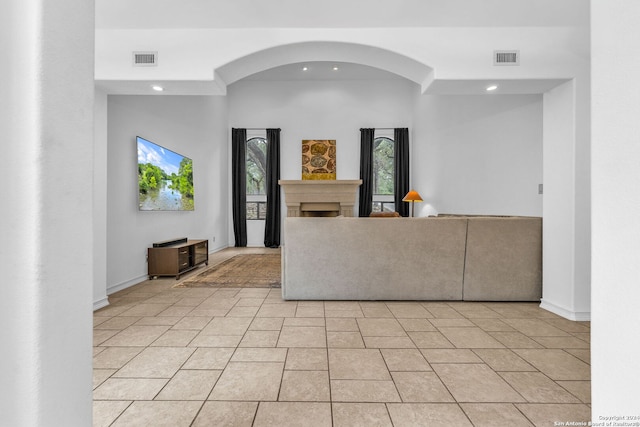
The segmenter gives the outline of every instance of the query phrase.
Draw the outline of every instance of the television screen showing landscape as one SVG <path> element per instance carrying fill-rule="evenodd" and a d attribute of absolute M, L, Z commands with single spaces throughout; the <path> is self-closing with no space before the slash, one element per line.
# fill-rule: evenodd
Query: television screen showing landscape
<path fill-rule="evenodd" d="M 139 210 L 146 211 L 171 211 L 194 210 L 194 194 L 192 160 L 160 146 L 141 137 L 137 137 L 139 204 Z"/>

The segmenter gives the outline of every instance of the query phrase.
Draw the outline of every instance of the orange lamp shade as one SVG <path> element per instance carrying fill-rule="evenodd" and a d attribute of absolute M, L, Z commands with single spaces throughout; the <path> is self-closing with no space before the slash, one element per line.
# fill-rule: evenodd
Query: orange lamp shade
<path fill-rule="evenodd" d="M 405 202 L 422 202 L 423 200 L 419 193 L 412 189 L 412 190 L 407 193 L 402 200 Z"/>

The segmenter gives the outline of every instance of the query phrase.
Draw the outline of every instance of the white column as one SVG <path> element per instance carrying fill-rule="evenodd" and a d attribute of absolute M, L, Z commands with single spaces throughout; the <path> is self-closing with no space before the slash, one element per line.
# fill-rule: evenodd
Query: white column
<path fill-rule="evenodd" d="M 94 311 L 108 305 L 107 288 L 107 160 L 108 156 L 107 149 L 107 119 L 108 101 L 106 93 L 96 88 L 95 93 L 94 124 L 93 183 L 93 217 L 94 221 L 93 226 L 94 243 L 93 252 L 94 271 L 93 276 L 93 305 Z"/>
<path fill-rule="evenodd" d="M 640 15 L 640 3 L 620 0 L 591 0 L 592 44 L 592 226 L 593 233 L 592 268 L 592 411 L 593 421 L 601 421 L 600 417 L 625 415 L 640 416 L 640 367 L 640 341 L 637 334 L 640 329 L 640 78 L 640 27 L 637 20 Z M 621 420 L 632 423 L 639 420 Z"/>
<path fill-rule="evenodd" d="M 0 83 L 1 199 L 0 244 L 0 323 L 2 331 L 0 358 L 0 423 L 9 426 L 91 426 L 92 258 L 93 239 L 92 217 L 94 2 L 83 0 L 9 0 L 4 2 L 0 16 Z"/>
<path fill-rule="evenodd" d="M 543 147 L 543 174 L 544 184 L 543 207 L 543 290 L 541 307 L 572 320 L 590 320 L 590 240 L 589 147 L 588 76 L 583 75 L 565 83 L 544 94 Z"/>

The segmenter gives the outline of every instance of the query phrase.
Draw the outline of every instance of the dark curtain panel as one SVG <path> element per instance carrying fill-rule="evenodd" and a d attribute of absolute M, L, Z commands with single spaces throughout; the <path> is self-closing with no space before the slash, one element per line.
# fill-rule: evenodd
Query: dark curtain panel
<path fill-rule="evenodd" d="M 409 215 L 409 203 L 401 201 L 409 190 L 409 137 L 408 128 L 394 128 L 395 154 L 395 172 L 394 179 L 395 209 L 401 216 L 406 217 Z"/>
<path fill-rule="evenodd" d="M 232 128 L 232 204 L 233 222 L 235 242 L 235 247 L 247 247 L 246 208 L 246 129 L 240 129 Z"/>
<path fill-rule="evenodd" d="M 266 196 L 266 216 L 264 242 L 265 247 L 276 248 L 280 246 L 281 222 L 281 207 L 280 186 L 278 182 L 280 178 L 280 129 L 267 129 L 267 163 L 265 184 Z"/>
<path fill-rule="evenodd" d="M 371 128 L 360 128 L 361 134 L 360 169 L 360 179 L 362 180 L 362 184 L 359 189 L 359 217 L 368 217 L 372 211 L 373 179 L 372 172 L 374 135 L 375 129 Z"/>

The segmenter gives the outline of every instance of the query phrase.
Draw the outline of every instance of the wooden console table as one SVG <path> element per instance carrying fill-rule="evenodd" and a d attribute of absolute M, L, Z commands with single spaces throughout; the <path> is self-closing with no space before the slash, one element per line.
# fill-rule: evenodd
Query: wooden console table
<path fill-rule="evenodd" d="M 186 238 L 182 238 L 169 241 L 154 243 L 152 248 L 148 248 L 148 273 L 149 279 L 160 276 L 175 276 L 177 281 L 182 274 L 191 270 L 202 264 L 208 265 L 208 240 L 202 239 L 189 240 Z"/>

